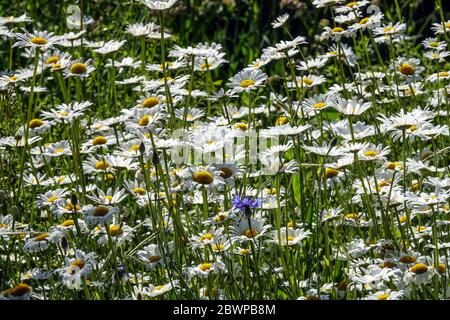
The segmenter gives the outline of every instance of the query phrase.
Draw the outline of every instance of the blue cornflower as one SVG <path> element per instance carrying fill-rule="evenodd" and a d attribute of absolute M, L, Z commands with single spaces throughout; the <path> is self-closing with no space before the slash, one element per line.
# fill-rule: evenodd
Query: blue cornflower
<path fill-rule="evenodd" d="M 246 197 L 242 198 L 242 199 L 237 195 L 235 195 L 232 200 L 233 205 L 235 209 L 238 209 L 245 212 L 245 214 L 250 216 L 252 211 L 250 210 L 258 207 L 262 204 L 260 199 L 253 199 Z"/>

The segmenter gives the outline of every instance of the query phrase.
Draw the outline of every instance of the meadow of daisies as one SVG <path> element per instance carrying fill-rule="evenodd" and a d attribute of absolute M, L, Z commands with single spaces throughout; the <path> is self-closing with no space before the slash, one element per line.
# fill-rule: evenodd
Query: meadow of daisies
<path fill-rule="evenodd" d="M 124 3 L 85 0 L 57 6 L 53 13 L 38 10 L 40 1 L 22 1 L 16 7 L 0 6 L 1 64 L 0 84 L 0 300 L 97 299 L 249 299 L 352 300 L 445 299 L 450 297 L 449 259 L 450 237 L 450 146 L 449 141 L 450 13 L 442 7 L 441 0 L 431 1 L 434 10 L 423 24 L 417 23 L 409 1 L 359 1 L 329 0 L 235 1 L 141 0 Z"/>

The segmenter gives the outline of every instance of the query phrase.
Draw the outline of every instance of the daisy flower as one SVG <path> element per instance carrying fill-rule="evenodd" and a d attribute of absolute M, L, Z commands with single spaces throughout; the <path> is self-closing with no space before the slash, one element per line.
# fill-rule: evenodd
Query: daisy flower
<path fill-rule="evenodd" d="M 309 230 L 299 229 L 295 229 L 291 227 L 287 228 L 283 227 L 278 230 L 273 230 L 271 233 L 272 239 L 266 241 L 267 243 L 271 243 L 278 244 L 284 246 L 291 246 L 295 245 L 299 246 L 303 245 L 301 241 L 308 238 L 312 234 Z"/>
<path fill-rule="evenodd" d="M 13 47 L 19 47 L 24 48 L 22 47 L 38 48 L 44 51 L 54 46 L 60 40 L 60 36 L 54 36 L 54 34 L 50 32 L 44 31 L 35 31 L 32 33 L 30 33 L 24 29 L 22 29 L 24 33 L 16 33 L 14 36 L 20 40 L 14 43 Z"/>
<path fill-rule="evenodd" d="M 126 40 L 119 41 L 113 40 L 104 43 L 102 47 L 94 50 L 93 51 L 100 54 L 105 55 L 109 53 L 115 52 L 119 50 L 126 42 Z"/>
<path fill-rule="evenodd" d="M 91 195 L 88 194 L 87 197 L 97 204 L 110 205 L 114 205 L 118 204 L 123 201 L 126 197 L 125 190 L 123 189 L 119 189 L 113 190 L 112 188 L 108 188 L 107 192 L 106 193 L 99 189 L 96 190 L 97 194 Z"/>
<path fill-rule="evenodd" d="M 356 98 L 358 97 L 354 97 L 350 100 L 351 99 L 345 99 L 338 95 L 337 97 L 336 95 L 334 101 L 332 101 L 332 105 L 338 112 L 348 116 L 360 115 L 373 106 L 370 102 L 364 102 L 363 100 Z"/>
<path fill-rule="evenodd" d="M 97 206 L 87 205 L 84 214 L 84 218 L 87 223 L 93 225 L 104 225 L 112 222 L 113 218 L 119 213 L 119 209 L 115 207 L 106 206 L 102 205 Z"/>
<path fill-rule="evenodd" d="M 25 243 L 23 248 L 26 252 L 30 252 L 32 253 L 37 252 L 44 251 L 48 248 L 48 244 L 54 242 L 52 243 L 56 243 L 61 238 L 62 234 L 60 231 L 55 229 L 56 230 L 54 230 L 50 232 L 44 232 L 39 234 L 35 236 L 30 237 Z"/>
<path fill-rule="evenodd" d="M 370 145 L 362 149 L 358 152 L 358 156 L 360 160 L 365 161 L 386 161 L 386 157 L 390 152 L 390 148 L 388 147 L 382 148 L 384 147 L 380 144 L 377 145 L 371 144 Z"/>
<path fill-rule="evenodd" d="M 30 300 L 32 292 L 33 292 L 32 287 L 27 284 L 23 283 L 18 283 L 18 284 L 8 289 L 1 292 L 0 295 L 0 300 Z"/>
<path fill-rule="evenodd" d="M 160 250 L 158 245 L 154 244 L 150 244 L 150 245 L 144 247 L 143 250 L 139 250 L 136 254 L 139 259 L 145 264 L 147 268 L 152 269 L 158 265 L 164 265 L 164 260 L 163 255 Z"/>
<path fill-rule="evenodd" d="M 67 68 L 63 70 L 64 78 L 73 77 L 85 78 L 89 77 L 90 73 L 94 71 L 95 69 L 96 68 L 91 65 L 91 59 L 84 61 L 81 59 L 69 63 L 71 64 L 67 66 Z"/>
<path fill-rule="evenodd" d="M 248 93 L 252 90 L 254 90 L 263 85 L 263 83 L 268 79 L 267 75 L 258 69 L 253 70 L 245 69 L 237 74 L 229 80 L 229 86 L 231 87 L 232 93 L 239 93 L 244 91 Z"/>
<path fill-rule="evenodd" d="M 172 7 L 177 1 L 178 0 L 138 0 L 138 1 L 147 6 L 150 10 L 154 10 L 161 11 L 166 10 Z"/>
<path fill-rule="evenodd" d="M 63 284 L 69 289 L 79 290 L 83 289 L 83 281 L 86 281 L 95 267 L 96 267 L 96 255 L 94 252 L 86 253 L 80 250 L 76 250 L 73 258 L 66 257 L 66 267 L 57 269 L 56 272 L 61 276 Z"/>
<path fill-rule="evenodd" d="M 274 29 L 282 27 L 288 20 L 289 18 L 289 14 L 286 13 L 276 18 L 271 24 L 272 28 Z"/>

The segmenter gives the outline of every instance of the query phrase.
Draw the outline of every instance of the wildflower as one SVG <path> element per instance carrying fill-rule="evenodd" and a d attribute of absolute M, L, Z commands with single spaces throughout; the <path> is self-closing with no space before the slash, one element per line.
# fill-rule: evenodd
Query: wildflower
<path fill-rule="evenodd" d="M 150 9 L 153 10 L 161 11 L 166 10 L 172 7 L 177 1 L 178 0 L 138 0 L 145 5 Z"/>
<path fill-rule="evenodd" d="M 56 36 L 52 33 L 45 31 L 35 31 L 32 33 L 30 33 L 24 29 L 22 29 L 24 33 L 16 33 L 15 36 L 20 40 L 14 43 L 13 47 L 27 47 L 38 48 L 42 50 L 46 50 L 54 46 L 59 41 L 60 37 Z"/>
<path fill-rule="evenodd" d="M 240 72 L 236 75 L 230 79 L 229 86 L 231 87 L 232 93 L 239 93 L 244 91 L 248 93 L 252 90 L 254 90 L 261 86 L 264 82 L 268 78 L 266 74 L 259 70 L 249 70 L 247 69 Z"/>

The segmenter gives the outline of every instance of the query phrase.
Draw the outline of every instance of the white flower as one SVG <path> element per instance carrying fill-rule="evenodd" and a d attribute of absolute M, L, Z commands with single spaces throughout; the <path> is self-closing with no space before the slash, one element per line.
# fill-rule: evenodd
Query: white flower
<path fill-rule="evenodd" d="M 137 0 L 147 6 L 148 8 L 152 10 L 156 10 L 160 11 L 169 9 L 170 8 L 178 1 L 176 0 Z"/>
<path fill-rule="evenodd" d="M 231 87 L 232 93 L 239 93 L 244 91 L 248 93 L 249 92 L 263 85 L 263 83 L 267 80 L 268 76 L 259 69 L 250 70 L 252 69 L 246 69 L 233 76 L 229 81 L 229 87 Z"/>
<path fill-rule="evenodd" d="M 279 28 L 283 26 L 286 23 L 289 18 L 289 14 L 286 13 L 276 18 L 276 20 L 271 23 L 273 29 Z"/>

